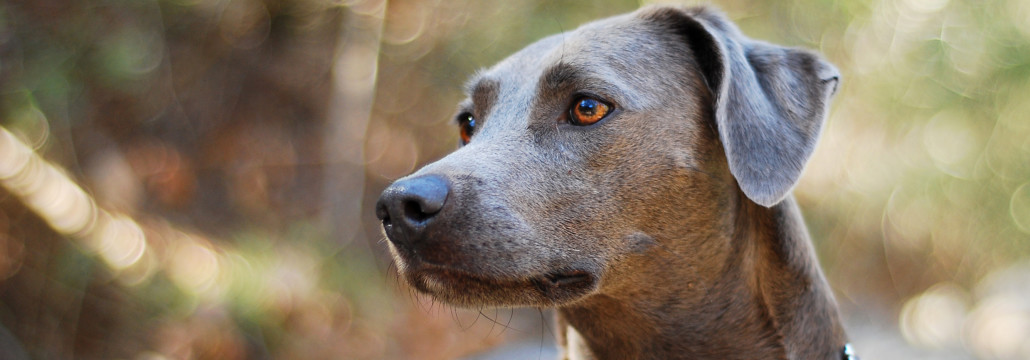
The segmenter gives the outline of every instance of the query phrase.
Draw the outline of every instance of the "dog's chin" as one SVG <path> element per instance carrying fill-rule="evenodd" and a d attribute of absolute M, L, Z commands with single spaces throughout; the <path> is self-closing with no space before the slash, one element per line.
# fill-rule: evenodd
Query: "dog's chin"
<path fill-rule="evenodd" d="M 599 282 L 596 275 L 585 270 L 560 270 L 533 276 L 491 277 L 446 267 L 423 264 L 403 271 L 403 277 L 417 290 L 431 296 L 440 301 L 454 306 L 471 308 L 486 307 L 557 307 L 573 303 L 594 292 L 597 288 Z"/>

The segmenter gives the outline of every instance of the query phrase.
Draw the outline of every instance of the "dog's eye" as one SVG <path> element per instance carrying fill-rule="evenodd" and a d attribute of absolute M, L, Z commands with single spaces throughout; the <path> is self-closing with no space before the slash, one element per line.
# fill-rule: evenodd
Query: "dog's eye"
<path fill-rule="evenodd" d="M 460 136 L 462 145 L 468 144 L 474 132 L 476 124 L 476 121 L 473 115 L 470 113 L 465 112 L 458 115 L 457 120 L 459 124 L 460 132 Z"/>
<path fill-rule="evenodd" d="M 596 99 L 588 97 L 584 97 L 577 100 L 570 109 L 570 122 L 575 125 L 585 126 L 593 124 L 599 121 L 609 114 L 611 108 L 608 104 Z"/>

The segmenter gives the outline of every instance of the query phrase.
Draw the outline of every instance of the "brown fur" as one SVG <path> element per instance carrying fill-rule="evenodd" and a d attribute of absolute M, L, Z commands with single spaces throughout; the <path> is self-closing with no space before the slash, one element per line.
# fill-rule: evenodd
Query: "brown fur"
<path fill-rule="evenodd" d="M 807 52 L 775 47 L 743 38 L 721 16 L 709 10 L 656 7 L 582 26 L 574 32 L 543 39 L 476 76 L 469 84 L 469 97 L 458 112 L 470 112 L 478 121 L 470 144 L 387 188 L 377 206 L 401 274 L 418 290 L 460 307 L 515 306 L 556 307 L 566 356 L 606 359 L 837 359 L 845 340 L 832 295 L 822 275 L 795 202 L 789 194 L 817 138 L 828 97 L 838 81 L 832 67 Z M 580 127 L 567 123 L 567 108 L 582 93 L 610 101 L 616 110 L 598 124 Z M 767 97 L 768 104 L 744 104 L 736 96 L 752 93 Z M 761 134 L 747 133 L 753 117 L 771 129 Z M 734 46 L 752 59 L 752 65 L 733 63 Z M 776 110 L 775 114 L 751 114 L 727 106 Z M 754 68 L 759 82 L 739 85 L 748 78 L 738 71 Z M 763 171 L 766 163 L 801 163 Z M 774 146 L 749 138 L 772 137 Z M 770 89 L 795 93 L 769 95 Z"/>

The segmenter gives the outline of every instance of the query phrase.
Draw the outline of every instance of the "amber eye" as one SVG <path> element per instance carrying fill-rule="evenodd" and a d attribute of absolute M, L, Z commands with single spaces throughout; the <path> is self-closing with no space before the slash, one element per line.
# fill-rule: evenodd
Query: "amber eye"
<path fill-rule="evenodd" d="M 602 119 L 610 113 L 610 106 L 599 100 L 587 96 L 576 101 L 570 109 L 570 122 L 575 125 L 579 125 L 584 126 L 593 124 Z"/>
<path fill-rule="evenodd" d="M 459 124 L 460 132 L 461 144 L 464 145 L 469 143 L 474 132 L 476 124 L 476 121 L 472 114 L 465 112 L 467 113 L 462 113 L 457 117 L 457 121 Z"/>

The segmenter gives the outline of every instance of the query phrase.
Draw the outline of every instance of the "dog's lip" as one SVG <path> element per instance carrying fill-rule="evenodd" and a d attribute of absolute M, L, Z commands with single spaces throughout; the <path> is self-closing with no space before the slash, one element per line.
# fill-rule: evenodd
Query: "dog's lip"
<path fill-rule="evenodd" d="M 447 266 L 423 262 L 416 268 L 410 270 L 414 278 L 421 279 L 420 283 L 431 293 L 442 291 L 446 288 L 460 287 L 464 284 L 472 283 L 500 288 L 506 287 L 511 288 L 536 287 L 543 295 L 553 294 L 557 291 L 574 291 L 580 288 L 591 288 L 596 281 L 595 276 L 587 270 L 579 269 L 570 269 L 551 271 L 543 274 L 520 277 L 504 277 L 486 276 L 468 271 Z"/>
<path fill-rule="evenodd" d="M 593 277 L 588 271 L 581 269 L 557 270 L 538 275 L 534 275 L 523 277 L 497 277 L 480 275 L 469 271 L 448 266 L 423 261 L 414 272 L 430 276 L 437 276 L 459 278 L 466 278 L 479 281 L 503 283 L 535 281 L 543 281 L 553 286 L 561 286 L 574 284 L 586 281 L 592 281 Z"/>
<path fill-rule="evenodd" d="M 558 271 L 549 273 L 538 277 L 552 286 L 562 286 L 575 285 L 579 283 L 593 281 L 592 276 L 586 270 L 567 270 L 565 271 Z"/>
<path fill-rule="evenodd" d="M 456 268 L 427 263 L 422 263 L 416 268 L 410 269 L 408 277 L 416 288 L 433 295 L 441 296 L 456 293 L 466 293 L 473 289 L 480 291 L 491 289 L 498 290 L 530 289 L 534 286 L 534 282 L 525 278 L 511 278 L 487 276 Z"/>

